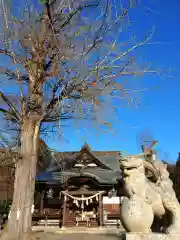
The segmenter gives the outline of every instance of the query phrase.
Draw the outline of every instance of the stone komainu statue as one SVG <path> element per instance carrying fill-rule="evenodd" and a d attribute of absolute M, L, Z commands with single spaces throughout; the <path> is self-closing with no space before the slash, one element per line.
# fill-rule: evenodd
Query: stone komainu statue
<path fill-rule="evenodd" d="M 167 170 L 167 166 L 160 161 L 155 160 L 153 163 L 143 160 L 143 154 L 138 156 L 126 156 L 120 160 L 120 165 L 123 173 L 123 177 L 124 185 L 126 196 L 122 202 L 121 211 L 121 219 L 122 223 L 127 231 L 132 232 L 141 232 L 146 233 L 151 232 L 151 228 L 155 216 L 160 218 L 166 214 L 164 213 L 169 213 L 170 217 L 168 219 L 169 225 L 165 230 L 166 233 L 180 233 L 180 206 L 172 186 L 172 182 L 169 177 L 169 174 Z M 147 171 L 151 174 L 151 178 L 147 178 Z"/>

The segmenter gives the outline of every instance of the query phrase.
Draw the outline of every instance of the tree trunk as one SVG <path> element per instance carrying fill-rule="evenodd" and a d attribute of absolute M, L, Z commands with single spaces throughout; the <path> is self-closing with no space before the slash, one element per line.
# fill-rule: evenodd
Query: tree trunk
<path fill-rule="evenodd" d="M 29 231 L 31 227 L 32 215 L 31 211 L 34 200 L 34 193 L 36 172 L 36 168 L 38 156 L 39 127 L 39 123 L 34 121 L 30 119 L 25 119 L 22 127 L 21 134 L 21 148 L 22 160 L 19 160 L 16 164 L 15 178 L 14 187 L 13 201 L 9 217 L 8 226 L 8 233 L 19 240 L 23 239 L 22 238 L 23 234 Z"/>

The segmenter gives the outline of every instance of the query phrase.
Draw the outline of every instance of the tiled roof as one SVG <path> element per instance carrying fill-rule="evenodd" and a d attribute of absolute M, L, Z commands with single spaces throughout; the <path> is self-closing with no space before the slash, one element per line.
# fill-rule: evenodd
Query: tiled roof
<path fill-rule="evenodd" d="M 48 181 L 61 181 L 63 176 L 69 177 L 78 176 L 83 176 L 95 178 L 99 183 L 106 183 L 115 184 L 118 178 L 121 178 L 121 172 L 119 168 L 119 164 L 120 152 L 118 151 L 92 151 L 87 144 L 78 152 L 54 152 L 51 165 L 44 173 L 40 174 L 37 180 L 42 181 L 46 179 Z M 86 166 L 79 174 L 80 169 L 74 168 L 75 164 L 78 163 L 82 153 L 87 153 L 88 155 L 97 166 L 98 167 L 87 168 Z"/>

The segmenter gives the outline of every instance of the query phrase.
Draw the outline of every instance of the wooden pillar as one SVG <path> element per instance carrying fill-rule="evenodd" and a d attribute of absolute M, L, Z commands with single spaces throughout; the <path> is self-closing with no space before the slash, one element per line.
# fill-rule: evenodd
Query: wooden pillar
<path fill-rule="evenodd" d="M 40 213 L 43 214 L 44 202 L 44 191 L 41 192 L 40 205 Z"/>
<path fill-rule="evenodd" d="M 100 194 L 99 197 L 99 227 L 102 227 L 104 225 L 103 218 L 103 205 L 102 198 L 102 194 Z"/>
<path fill-rule="evenodd" d="M 66 216 L 67 212 L 67 197 L 68 196 L 64 195 L 63 209 L 62 222 L 62 228 L 65 227 Z"/>

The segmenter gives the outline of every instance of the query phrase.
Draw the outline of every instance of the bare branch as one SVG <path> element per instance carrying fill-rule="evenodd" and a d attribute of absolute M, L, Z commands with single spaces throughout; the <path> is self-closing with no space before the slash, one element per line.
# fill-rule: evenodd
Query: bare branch
<path fill-rule="evenodd" d="M 8 97 L 5 96 L 2 92 L 1 90 L 0 92 L 0 96 L 2 99 L 8 106 L 12 112 L 13 114 L 16 118 L 17 119 L 20 121 L 21 121 L 21 116 L 18 111 L 14 104 L 9 101 Z M 5 109 L 4 111 L 6 111 Z"/>
<path fill-rule="evenodd" d="M 5 49 L 0 49 L 0 54 L 10 57 L 12 60 L 13 64 L 15 64 L 14 59 L 15 59 L 17 63 L 22 63 L 20 58 L 16 55 L 15 57 L 13 54 L 14 53 Z"/>
<path fill-rule="evenodd" d="M 100 2 L 100 0 L 98 0 L 97 4 L 88 4 L 90 5 L 79 6 L 76 11 L 70 14 L 69 15 L 67 19 L 65 21 L 60 27 L 60 29 L 64 28 L 65 26 L 69 24 L 72 18 L 78 13 L 87 8 L 91 8 L 98 7 Z"/>
<path fill-rule="evenodd" d="M 16 71 L 13 71 L 9 69 L 4 67 L 0 67 L 0 74 L 3 74 L 7 76 L 9 78 L 7 79 L 14 80 L 18 80 L 18 77 Z M 22 75 L 19 76 L 22 82 L 27 83 L 29 80 L 29 76 L 26 74 Z"/>
<path fill-rule="evenodd" d="M 112 61 L 113 64 L 115 61 L 119 60 L 123 57 L 127 55 L 134 50 L 140 47 L 141 46 L 145 45 L 152 37 L 153 36 L 155 31 L 155 26 L 154 28 L 153 26 L 152 31 L 148 37 L 143 41 L 139 43 L 138 43 L 132 47 L 127 50 L 128 51 L 122 52 L 124 53 Z"/>
<path fill-rule="evenodd" d="M 20 120 L 16 117 L 17 116 L 12 113 L 2 108 L 0 108 L 0 112 L 3 113 L 7 121 L 8 120 L 17 122 Z"/>

